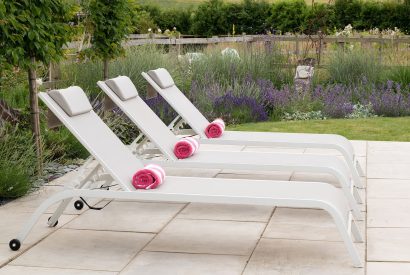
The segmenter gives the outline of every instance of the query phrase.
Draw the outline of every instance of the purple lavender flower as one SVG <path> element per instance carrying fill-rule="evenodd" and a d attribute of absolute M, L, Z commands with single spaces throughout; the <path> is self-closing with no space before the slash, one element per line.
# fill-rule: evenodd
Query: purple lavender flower
<path fill-rule="evenodd" d="M 167 124 L 171 122 L 177 115 L 177 114 L 167 102 L 159 95 L 157 97 L 148 99 L 146 100 L 145 101 L 150 108 Z"/>
<path fill-rule="evenodd" d="M 217 116 L 222 116 L 226 120 L 233 122 L 238 122 L 238 123 L 255 121 L 254 122 L 267 120 L 268 116 L 265 110 L 264 106 L 257 102 L 256 99 L 246 96 L 235 96 L 232 91 L 228 91 L 224 96 L 219 97 L 214 100 L 214 110 L 217 114 Z"/>

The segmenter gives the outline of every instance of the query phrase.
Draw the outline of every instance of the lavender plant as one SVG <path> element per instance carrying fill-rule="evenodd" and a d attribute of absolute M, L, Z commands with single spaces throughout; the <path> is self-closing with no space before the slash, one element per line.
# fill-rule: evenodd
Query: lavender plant
<path fill-rule="evenodd" d="M 267 120 L 268 116 L 264 107 L 254 98 L 247 96 L 235 96 L 232 91 L 229 91 L 224 95 L 215 99 L 213 103 L 214 105 L 214 115 L 217 117 L 222 117 L 226 121 L 232 123 L 254 122 Z"/>
<path fill-rule="evenodd" d="M 141 96 L 145 95 L 146 83 L 139 73 L 163 66 L 169 70 L 177 85 L 205 116 L 211 119 L 222 115 L 229 123 L 255 122 L 269 119 L 276 120 L 287 118 L 291 119 L 322 118 L 353 118 L 377 116 L 397 116 L 410 115 L 410 85 L 388 80 L 383 82 L 376 71 L 380 70 L 377 61 L 371 60 L 372 54 L 361 55 L 358 51 L 346 51 L 332 61 L 328 69 L 332 76 L 331 81 L 300 89 L 295 89 L 292 83 L 291 72 L 276 65 L 285 59 L 274 47 L 266 52 L 259 49 L 249 50 L 239 49 L 240 58 L 224 58 L 217 48 L 206 53 L 188 65 L 163 48 L 148 45 L 143 47 L 136 47 L 128 50 L 126 58 L 120 58 L 112 63 L 112 71 L 116 75 L 129 75 L 136 85 Z M 101 65 L 94 61 L 65 67 L 63 73 L 66 79 L 65 84 L 78 85 L 85 88 L 94 97 L 99 93 L 98 89 L 94 83 L 101 78 L 99 73 Z M 177 115 L 162 97 L 145 101 L 167 124 Z"/>

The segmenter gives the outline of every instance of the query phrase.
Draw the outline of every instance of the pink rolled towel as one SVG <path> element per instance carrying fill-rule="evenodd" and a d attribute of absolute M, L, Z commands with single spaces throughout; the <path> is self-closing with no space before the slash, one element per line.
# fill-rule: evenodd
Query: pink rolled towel
<path fill-rule="evenodd" d="M 174 153 L 175 155 L 178 159 L 182 159 L 187 158 L 191 156 L 197 151 L 199 147 L 199 143 L 195 138 L 191 137 L 184 137 L 177 142 L 174 147 Z"/>
<path fill-rule="evenodd" d="M 219 138 L 223 133 L 225 129 L 225 124 L 223 120 L 219 118 L 213 121 L 206 127 L 205 132 L 206 136 L 209 138 Z"/>
<path fill-rule="evenodd" d="M 165 178 L 165 172 L 162 167 L 159 166 L 154 164 L 150 164 L 148 165 L 147 165 L 142 169 L 136 172 L 133 177 L 132 182 L 133 186 L 137 189 L 153 189 L 157 188 L 160 184 L 162 184 Z"/>

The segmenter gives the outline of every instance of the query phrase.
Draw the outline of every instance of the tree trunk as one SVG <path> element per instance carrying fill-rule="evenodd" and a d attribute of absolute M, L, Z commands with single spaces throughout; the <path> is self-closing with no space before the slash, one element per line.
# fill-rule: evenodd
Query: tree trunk
<path fill-rule="evenodd" d="M 104 59 L 103 64 L 103 80 L 107 80 L 109 78 L 108 73 L 109 60 L 108 59 Z"/>
<path fill-rule="evenodd" d="M 36 63 L 35 57 L 31 57 L 31 63 L 32 67 L 30 67 L 28 71 L 29 89 L 30 104 L 31 122 L 31 126 L 35 144 L 36 146 L 36 151 L 38 162 L 37 166 L 39 175 L 42 173 L 42 151 L 40 131 L 40 121 L 38 101 L 37 93 L 36 74 L 35 62 Z"/>

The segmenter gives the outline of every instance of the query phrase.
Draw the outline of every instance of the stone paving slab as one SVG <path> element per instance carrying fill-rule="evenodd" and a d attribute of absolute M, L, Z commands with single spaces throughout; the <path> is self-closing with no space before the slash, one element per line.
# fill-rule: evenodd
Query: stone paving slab
<path fill-rule="evenodd" d="M 367 200 L 368 204 L 368 227 L 410 227 L 410 199 L 392 198 L 378 198 L 374 199 L 370 198 Z"/>
<path fill-rule="evenodd" d="M 383 164 L 387 163 L 394 164 L 398 164 L 402 163 L 406 164 L 410 164 L 409 153 L 410 152 L 404 151 L 378 151 L 371 153 L 370 152 L 367 158 L 368 163 L 375 164 Z"/>
<path fill-rule="evenodd" d="M 106 205 L 103 210 L 97 211 L 90 210 L 66 225 L 65 228 L 76 229 L 98 230 L 113 231 L 144 232 L 158 233 L 185 205 L 183 204 L 178 204 L 156 203 L 148 202 L 148 203 L 129 201 L 113 201 Z M 101 206 L 105 205 L 107 203 L 102 201 Z"/>
<path fill-rule="evenodd" d="M 330 241 L 342 241 L 341 237 L 338 232 L 337 228 L 329 214 L 325 210 L 311 209 L 276 208 L 276 209 L 263 235 L 264 238 L 284 239 L 303 240 Z M 359 222 L 359 226 L 361 227 L 362 234 L 365 234 L 365 229 L 364 222 Z"/>
<path fill-rule="evenodd" d="M 11 265 L 35 266 L 61 268 L 82 269 L 100 271 L 121 271 L 138 252 L 151 240 L 154 234 L 142 233 L 80 230 L 61 229 L 12 262 Z"/>
<path fill-rule="evenodd" d="M 410 274 L 410 263 L 402 263 L 382 262 L 368 262 L 367 265 L 367 275 L 386 275 L 390 274 L 395 275 L 406 275 Z"/>
<path fill-rule="evenodd" d="M 14 212 L 29 213 L 33 213 L 34 211 L 41 203 L 52 195 L 63 190 L 64 190 L 64 186 L 60 185 L 55 186 L 53 185 L 47 185 L 25 197 L 16 200 L 8 203 L 0 208 L 1 209 L 8 209 Z M 67 207 L 63 214 L 72 215 L 78 215 L 86 211 L 86 207 L 81 210 L 74 209 L 74 199 Z M 59 204 L 55 204 L 49 208 L 45 213 L 51 214 L 55 211 Z M 96 204 L 102 200 L 99 199 L 90 199 L 86 201 L 92 206 L 96 205 Z M 72 177 L 69 174 L 68 177 Z"/>
<path fill-rule="evenodd" d="M 163 231 L 159 233 L 144 250 L 151 251 L 176 252 L 191 253 L 241 255 L 248 255 L 252 252 L 266 225 L 265 223 L 251 222 L 225 221 L 201 220 L 181 219 L 177 218 L 172 221 Z"/>
<path fill-rule="evenodd" d="M 273 274 L 278 275 L 289 274 L 302 274 L 317 275 L 321 274 L 325 275 L 332 274 L 348 275 L 364 274 L 365 270 L 362 268 L 356 268 L 352 267 L 350 258 L 342 242 L 309 241 L 303 240 L 269 239 L 262 238 L 245 269 L 244 275 L 257 274 Z M 364 248 L 359 247 L 364 259 Z"/>
<path fill-rule="evenodd" d="M 402 142 L 382 141 L 369 141 L 368 144 L 368 153 L 370 153 L 376 151 L 393 151 L 398 152 L 409 151 L 410 153 L 410 142 Z"/>
<path fill-rule="evenodd" d="M 367 190 L 360 190 L 367 202 L 362 211 L 368 210 L 366 222 L 358 222 L 368 242 L 356 245 L 364 258 L 367 253 L 367 268 L 353 268 L 350 259 L 330 217 L 324 211 L 312 209 L 296 209 L 235 205 L 167 203 L 99 200 L 91 201 L 95 205 L 107 205 L 102 211 L 76 210 L 70 205 L 60 220 L 58 229 L 46 227 L 46 221 L 50 214 L 44 214 L 19 253 L 8 250 L 8 241 L 15 236 L 26 219 L 43 200 L 61 189 L 64 184 L 73 180 L 78 172 L 72 172 L 57 180 L 49 183 L 40 191 L 0 207 L 0 266 L 10 261 L 8 265 L 0 269 L 0 274 L 150 274 L 320 274 L 366 274 L 370 275 L 389 274 L 410 274 L 410 161 L 410 143 L 352 141 L 358 159 L 367 174 Z M 335 180 L 326 175 L 285 172 L 264 172 L 209 169 L 167 169 L 168 175 L 228 178 L 245 178 L 312 181 L 323 181 L 335 184 Z M 207 150 L 257 151 L 289 153 L 301 153 L 301 149 L 230 146 L 203 146 Z M 336 152 L 313 149 L 302 149 L 307 153 L 340 155 Z M 52 213 L 55 206 L 47 212 Z"/>
<path fill-rule="evenodd" d="M 266 206 L 242 205 L 231 205 L 215 204 L 195 203 L 191 203 L 176 217 L 183 219 L 200 219 L 215 220 L 238 221 L 268 222 L 272 214 L 274 207 Z"/>
<path fill-rule="evenodd" d="M 119 274 L 116 272 L 101 271 L 83 270 L 73 269 L 51 268 L 36 267 L 20 266 L 16 266 L 8 265 L 0 270 L 0 275 L 19 275 L 23 274 L 36 275 L 112 275 Z"/>
<path fill-rule="evenodd" d="M 395 163 L 388 162 L 384 163 L 368 163 L 367 172 L 367 177 L 370 179 L 410 179 L 410 163 Z"/>
<path fill-rule="evenodd" d="M 195 274 L 212 275 L 240 275 L 246 264 L 248 257 L 246 256 L 220 255 L 198 254 L 173 253 L 157 252 L 151 252 L 143 251 L 129 264 L 121 274 L 122 275 L 151 275 L 155 274 L 168 275 L 172 275 L 176 274 L 181 275 L 191 275 Z"/>
<path fill-rule="evenodd" d="M 410 199 L 410 179 L 405 180 L 391 179 L 368 179 L 367 194 L 368 198 L 405 198 Z"/>
<path fill-rule="evenodd" d="M 9 247 L 8 243 L 6 244 L 0 244 L 0 266 L 2 266 L 6 264 L 12 260 L 16 258 L 23 253 L 28 249 L 28 245 L 23 244 L 22 248 L 18 251 L 11 251 Z M 4 268 L 0 268 L 0 272 L 2 269 Z"/>
<path fill-rule="evenodd" d="M 403 262 L 410 262 L 410 228 L 367 228 L 367 261 L 380 261 Z"/>
<path fill-rule="evenodd" d="M 31 215 L 30 213 L 13 212 L 8 209 L 0 209 L 0 226 L 1 230 L 0 239 L 0 244 L 8 244 L 10 240 L 16 238 L 22 227 L 27 220 Z M 51 233 L 76 217 L 71 215 L 62 215 L 56 228 L 47 226 L 47 222 L 50 215 L 44 213 L 40 218 L 37 224 L 30 233 L 23 245 L 30 245 L 38 241 Z"/>

